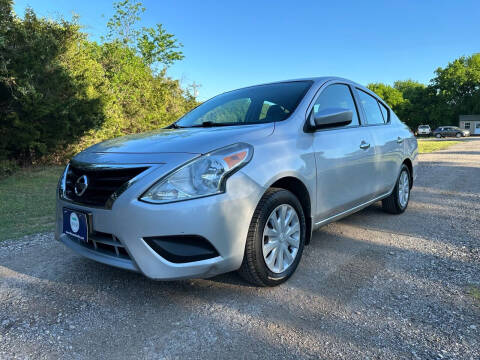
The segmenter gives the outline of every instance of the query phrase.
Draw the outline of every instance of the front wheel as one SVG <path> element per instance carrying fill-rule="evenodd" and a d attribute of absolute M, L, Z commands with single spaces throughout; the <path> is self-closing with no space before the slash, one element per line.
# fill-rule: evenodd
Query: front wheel
<path fill-rule="evenodd" d="M 459 138 L 463 135 L 460 133 L 456 133 L 456 137 Z"/>
<path fill-rule="evenodd" d="M 407 208 L 410 196 L 410 172 L 407 166 L 403 164 L 393 192 L 386 198 L 382 200 L 382 206 L 385 211 L 392 214 L 400 214 L 404 212 Z"/>
<path fill-rule="evenodd" d="M 302 255 L 306 237 L 306 221 L 302 207 L 297 197 L 287 190 L 275 188 L 270 188 L 265 194 L 260 201 L 254 213 L 250 226 L 246 242 L 244 257 L 239 273 L 244 279 L 257 286 L 275 286 L 284 282 L 293 274 L 297 267 Z"/>

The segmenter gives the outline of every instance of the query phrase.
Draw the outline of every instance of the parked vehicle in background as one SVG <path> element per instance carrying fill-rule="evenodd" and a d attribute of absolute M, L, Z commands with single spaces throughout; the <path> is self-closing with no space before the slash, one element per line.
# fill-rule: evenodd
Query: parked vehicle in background
<path fill-rule="evenodd" d="M 443 126 L 439 127 L 433 131 L 433 135 L 437 138 L 448 137 L 456 137 L 458 138 L 463 137 L 470 136 L 470 131 L 462 129 L 458 127 L 452 126 Z"/>
<path fill-rule="evenodd" d="M 431 129 L 429 125 L 419 125 L 417 131 L 417 135 L 430 135 L 431 133 Z"/>
<path fill-rule="evenodd" d="M 295 270 L 314 229 L 348 215 L 380 200 L 386 213 L 400 214 L 407 208 L 411 189 L 416 173 L 417 142 L 411 131 L 379 97 L 365 87 L 345 79 L 325 77 L 259 85 L 228 92 L 208 100 L 165 129 L 113 139 L 93 146 L 74 157 L 65 170 L 58 187 L 56 238 L 74 251 L 96 261 L 142 273 L 151 279 L 173 279 L 212 276 L 237 269 L 249 281 L 260 286 L 278 285 L 288 279 Z"/>

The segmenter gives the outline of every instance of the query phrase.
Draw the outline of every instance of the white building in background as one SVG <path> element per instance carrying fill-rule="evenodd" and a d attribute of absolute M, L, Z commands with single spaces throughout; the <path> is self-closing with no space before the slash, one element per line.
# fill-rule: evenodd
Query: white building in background
<path fill-rule="evenodd" d="M 463 129 L 469 130 L 471 135 L 480 135 L 480 115 L 460 115 L 459 118 L 459 127 Z"/>

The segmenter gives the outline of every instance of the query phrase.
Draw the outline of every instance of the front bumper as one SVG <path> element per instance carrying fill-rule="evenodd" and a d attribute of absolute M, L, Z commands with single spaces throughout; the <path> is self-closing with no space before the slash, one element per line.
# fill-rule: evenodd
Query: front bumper
<path fill-rule="evenodd" d="M 138 196 L 144 192 L 153 182 L 151 177 L 147 176 L 150 180 L 142 179 L 122 194 L 113 204 L 112 209 L 96 208 L 76 204 L 57 198 L 56 238 L 77 253 L 93 260 L 121 268 L 140 272 L 149 278 L 167 280 L 186 278 L 204 278 L 238 269 L 242 263 L 246 238 L 253 213 L 265 190 L 240 170 L 227 180 L 226 193 L 202 198 L 165 204 L 150 204 L 138 200 Z M 162 257 L 147 244 L 144 238 L 177 235 L 198 235 L 208 240 L 218 252 L 218 256 L 204 260 L 182 263 L 173 263 Z M 90 214 L 90 231 L 110 234 L 121 243 L 129 255 L 122 257 L 107 254 L 85 246 L 62 232 L 64 207 Z"/>

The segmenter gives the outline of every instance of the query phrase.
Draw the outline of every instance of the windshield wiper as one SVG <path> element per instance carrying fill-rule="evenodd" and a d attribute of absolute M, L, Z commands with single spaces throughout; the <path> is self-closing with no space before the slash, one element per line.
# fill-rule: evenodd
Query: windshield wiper
<path fill-rule="evenodd" d="M 241 125 L 241 123 L 220 123 L 209 121 L 205 121 L 200 124 L 191 125 L 190 127 L 215 127 L 226 126 L 230 126 Z"/>
<path fill-rule="evenodd" d="M 164 128 L 167 129 L 177 129 L 184 128 L 184 127 L 179 125 L 175 122 L 171 124 Z"/>

